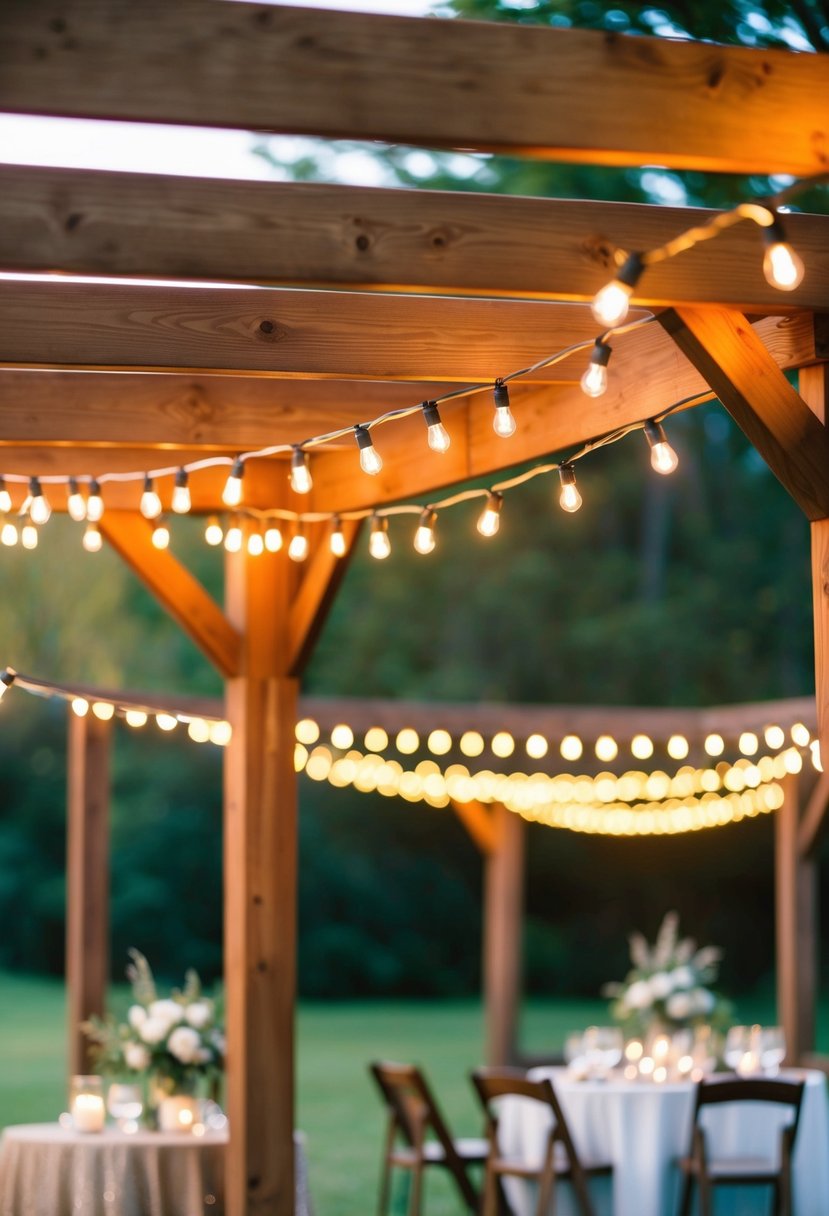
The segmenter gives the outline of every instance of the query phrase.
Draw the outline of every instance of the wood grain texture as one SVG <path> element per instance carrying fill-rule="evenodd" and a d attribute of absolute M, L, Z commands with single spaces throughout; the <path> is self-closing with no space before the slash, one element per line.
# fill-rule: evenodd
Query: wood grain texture
<path fill-rule="evenodd" d="M 778 1016 L 785 1033 L 787 1065 L 795 1065 L 815 1047 L 816 943 L 817 916 L 815 862 L 801 858 L 798 847 L 798 833 L 800 814 L 798 776 L 790 775 L 783 780 L 784 802 L 774 817 L 775 833 L 776 968 Z"/>
<path fill-rule="evenodd" d="M 729 310 L 668 310 L 658 319 L 703 376 L 769 466 L 811 521 L 829 516 L 829 436 L 770 355 L 746 318 Z"/>
<path fill-rule="evenodd" d="M 104 538 L 141 580 L 154 596 L 224 676 L 237 675 L 240 665 L 240 636 L 208 593 L 189 571 L 167 550 L 157 550 L 152 546 L 150 523 L 137 513 L 107 510 L 98 525 Z"/>
<path fill-rule="evenodd" d="M 521 988 L 524 886 L 524 859 L 526 824 L 521 817 L 497 802 L 491 807 L 496 836 L 496 848 L 485 860 L 484 927 L 483 962 L 486 1027 L 485 1061 L 490 1066 L 510 1065 L 516 1061 L 518 1014 Z"/>
<path fill-rule="evenodd" d="M 190 0 L 146 0 L 140 6 L 125 0 L 7 0 L 0 11 L 0 110 L 165 122 L 500 151 L 575 161 L 637 165 L 648 163 L 716 171 L 809 174 L 827 167 L 829 70 L 824 57 L 577 30 L 555 30 L 504 24 L 402 18 Z"/>
<path fill-rule="evenodd" d="M 697 209 L 432 191 L 360 188 L 307 183 L 261 183 L 0 165 L 0 266 L 8 270 L 345 288 L 588 301 L 614 271 L 613 249 L 644 250 L 661 244 L 716 213 Z M 693 303 L 717 303 L 756 313 L 829 308 L 829 216 L 787 215 L 786 233 L 809 267 L 801 286 L 784 294 L 769 286 L 762 272 L 762 238 L 755 224 L 743 223 L 687 253 L 651 267 L 641 280 L 635 299 L 648 307 Z"/>
<path fill-rule="evenodd" d="M 67 708 L 68 729 L 67 754 L 66 968 L 68 1048 L 68 1076 L 95 1072 L 90 1053 L 90 1043 L 80 1028 L 82 1022 L 94 1015 L 103 1017 L 106 1010 L 106 990 L 109 977 L 110 775 L 111 721 L 101 721 L 91 713 L 83 719 Z"/>

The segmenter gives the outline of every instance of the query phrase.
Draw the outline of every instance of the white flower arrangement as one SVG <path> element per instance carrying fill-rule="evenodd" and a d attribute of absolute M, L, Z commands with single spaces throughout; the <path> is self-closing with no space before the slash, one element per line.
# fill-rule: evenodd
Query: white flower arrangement
<path fill-rule="evenodd" d="M 89 1019 L 82 1027 L 91 1041 L 96 1067 L 104 1074 L 149 1077 L 168 1089 L 189 1088 L 200 1078 L 215 1079 L 220 1075 L 224 1064 L 225 1040 L 217 1003 L 203 994 L 199 978 L 195 971 L 188 970 L 183 990 L 174 990 L 170 997 L 159 998 L 148 961 L 138 950 L 129 950 L 131 961 L 126 974 L 132 985 L 133 1001 L 128 1010 L 126 1021 L 119 1023 L 113 1017 Z"/>
<path fill-rule="evenodd" d="M 630 938 L 631 969 L 623 982 L 605 984 L 601 993 L 612 998 L 611 1015 L 632 1035 L 643 1035 L 655 1027 L 669 1031 L 705 1022 L 720 1023 L 728 1018 L 728 1005 L 708 987 L 716 980 L 722 953 L 718 947 L 708 946 L 699 949 L 692 938 L 678 938 L 678 913 L 669 911 L 662 921 L 655 944 L 651 947 L 641 933 L 633 933 Z"/>

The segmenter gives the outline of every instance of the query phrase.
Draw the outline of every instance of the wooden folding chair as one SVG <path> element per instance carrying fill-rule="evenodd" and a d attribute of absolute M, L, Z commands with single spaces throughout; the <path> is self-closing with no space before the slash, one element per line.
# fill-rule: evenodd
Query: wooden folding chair
<path fill-rule="evenodd" d="M 556 1183 L 566 1181 L 572 1186 L 581 1216 L 593 1216 L 594 1211 L 588 1188 L 588 1177 L 612 1174 L 612 1165 L 605 1163 L 585 1163 L 581 1161 L 575 1147 L 563 1112 L 550 1079 L 531 1080 L 520 1070 L 501 1068 L 481 1068 L 472 1073 L 472 1080 L 486 1113 L 489 1150 L 486 1164 L 482 1210 L 482 1216 L 496 1216 L 504 1201 L 501 1179 L 505 1177 L 514 1177 L 538 1183 L 537 1216 L 551 1216 L 555 1211 Z M 549 1108 L 551 1121 L 541 1162 L 506 1156 L 499 1142 L 498 1099 L 513 1097 L 533 1100 Z"/>
<path fill-rule="evenodd" d="M 697 1085 L 690 1153 L 678 1163 L 684 1177 L 680 1205 L 680 1216 L 690 1216 L 693 1182 L 697 1183 L 700 1216 L 711 1216 L 713 1188 L 717 1186 L 738 1185 L 770 1185 L 774 1192 L 774 1212 L 780 1216 L 792 1216 L 791 1159 L 799 1118 L 804 1086 L 804 1082 L 776 1079 L 729 1076 L 722 1079 L 701 1080 Z M 793 1121 L 781 1130 L 781 1147 L 779 1164 L 769 1157 L 722 1157 L 710 1152 L 700 1115 L 705 1108 L 717 1104 L 750 1102 L 788 1105 L 793 1111 Z"/>
<path fill-rule="evenodd" d="M 389 1117 L 384 1149 L 378 1210 L 380 1216 L 385 1216 L 390 1197 L 392 1171 L 395 1167 L 411 1171 L 411 1185 L 407 1216 L 420 1216 L 423 1191 L 423 1172 L 426 1167 L 438 1166 L 448 1171 L 457 1186 L 466 1207 L 472 1212 L 478 1212 L 479 1195 L 468 1174 L 468 1165 L 483 1164 L 487 1157 L 489 1143 L 484 1139 L 455 1139 L 451 1135 L 423 1074 L 417 1066 L 377 1061 L 369 1066 L 383 1097 Z"/>

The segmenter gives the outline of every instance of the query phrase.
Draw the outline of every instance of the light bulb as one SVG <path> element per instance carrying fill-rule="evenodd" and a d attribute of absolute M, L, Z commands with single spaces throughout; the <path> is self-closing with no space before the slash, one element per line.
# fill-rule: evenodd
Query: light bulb
<path fill-rule="evenodd" d="M 763 272 L 768 283 L 778 289 L 788 291 L 796 289 L 802 281 L 805 273 L 805 268 L 801 259 L 786 240 L 782 222 L 776 214 L 772 224 L 764 229 L 765 252 L 763 262 Z"/>
<path fill-rule="evenodd" d="M 332 520 L 332 528 L 329 539 L 330 549 L 333 555 L 339 558 L 345 555 L 347 547 L 344 532 L 343 534 L 341 521 L 339 516 L 335 516 Z"/>
<path fill-rule="evenodd" d="M 42 525 L 48 522 L 51 514 L 51 508 L 43 492 L 38 478 L 33 476 L 30 480 L 29 492 L 30 496 L 29 515 L 33 524 Z"/>
<path fill-rule="evenodd" d="M 100 485 L 96 479 L 92 479 L 90 483 L 89 494 L 86 505 L 86 518 L 93 522 L 99 522 L 104 512 L 104 505 L 100 490 Z"/>
<path fill-rule="evenodd" d="M 151 520 L 156 518 L 162 513 L 162 504 L 159 496 L 154 487 L 152 478 L 147 474 L 144 479 L 143 490 L 140 502 L 140 512 L 146 518 Z"/>
<path fill-rule="evenodd" d="M 224 547 L 227 552 L 236 553 L 241 550 L 243 539 L 243 533 L 242 528 L 238 520 L 234 519 L 228 528 L 224 540 Z"/>
<path fill-rule="evenodd" d="M 214 547 L 221 545 L 223 538 L 223 531 L 218 517 L 216 515 L 209 517 L 205 530 L 205 540 L 207 544 Z"/>
<path fill-rule="evenodd" d="M 0 541 L 3 545 L 11 547 L 17 544 L 18 540 L 18 531 L 17 527 L 12 521 L 4 520 L 0 529 Z"/>
<path fill-rule="evenodd" d="M 580 380 L 582 391 L 591 398 L 597 398 L 606 392 L 608 384 L 608 375 L 607 368 L 612 350 L 610 346 L 599 338 L 594 345 L 588 365 Z"/>
<path fill-rule="evenodd" d="M 414 539 L 414 549 L 424 556 L 434 551 L 436 543 L 434 529 L 437 518 L 437 513 L 427 507 L 421 513 Z"/>
<path fill-rule="evenodd" d="M 4 695 L 14 682 L 17 672 L 12 668 L 5 668 L 0 674 L 0 699 Z"/>
<path fill-rule="evenodd" d="M 477 528 L 480 534 L 487 537 L 492 537 L 498 532 L 500 524 L 500 513 L 503 500 L 502 495 L 496 492 L 490 492 L 487 498 L 486 505 L 477 523 Z"/>
<path fill-rule="evenodd" d="M 496 434 L 504 438 L 508 438 L 514 434 L 516 429 L 516 423 L 510 409 L 510 400 L 507 385 L 499 381 L 494 385 L 494 392 L 495 414 L 493 420 L 493 428 Z"/>
<path fill-rule="evenodd" d="M 102 545 L 102 537 L 100 532 L 96 523 L 92 522 L 87 524 L 83 537 L 82 543 L 85 551 L 92 553 L 101 551 Z"/>
<path fill-rule="evenodd" d="M 300 562 L 305 561 L 308 555 L 309 548 L 308 539 L 302 527 L 301 523 L 298 523 L 296 531 L 289 542 L 288 553 L 289 558 L 296 562 Z"/>
<path fill-rule="evenodd" d="M 651 464 L 654 471 L 663 475 L 667 475 L 675 471 L 678 466 L 678 456 L 667 439 L 662 425 L 653 420 L 649 420 L 644 425 L 644 432 L 651 451 Z"/>
<path fill-rule="evenodd" d="M 85 500 L 79 490 L 77 481 L 74 477 L 70 477 L 69 482 L 69 492 L 67 500 L 67 511 L 71 519 L 76 522 L 81 522 L 86 518 L 87 510 Z"/>
<path fill-rule="evenodd" d="M 386 517 L 376 515 L 372 518 L 369 542 L 369 551 L 371 556 L 379 561 L 388 557 L 392 551 L 388 531 L 388 521 Z"/>
<path fill-rule="evenodd" d="M 229 507 L 238 507 L 242 500 L 242 481 L 244 473 L 244 463 L 238 456 L 232 466 L 222 492 L 222 501 Z"/>
<path fill-rule="evenodd" d="M 176 474 L 174 487 L 171 504 L 173 512 L 180 514 L 185 514 L 189 512 L 191 508 L 191 496 L 188 481 L 188 474 L 184 468 L 180 468 Z"/>
<path fill-rule="evenodd" d="M 163 518 L 160 517 L 153 528 L 151 539 L 154 547 L 159 550 L 164 550 L 169 547 L 170 539 L 170 533 L 169 528 Z"/>
<path fill-rule="evenodd" d="M 38 544 L 38 529 L 31 521 L 27 521 L 23 526 L 21 530 L 20 537 L 22 546 L 28 550 L 32 550 L 36 548 Z"/>
<path fill-rule="evenodd" d="M 267 526 L 265 531 L 264 540 L 265 547 L 268 552 L 274 553 L 280 551 L 283 546 L 283 539 L 281 530 L 275 522 L 270 522 Z"/>
<path fill-rule="evenodd" d="M 582 504 L 582 497 L 577 487 L 575 473 L 572 465 L 562 465 L 559 470 L 561 485 L 559 500 L 560 507 L 569 513 L 577 512 Z"/>
<path fill-rule="evenodd" d="M 247 550 L 250 555 L 255 557 L 261 555 L 264 551 L 264 539 L 262 535 L 257 529 L 249 533 L 247 545 Z"/>
<path fill-rule="evenodd" d="M 301 448 L 295 447 L 292 453 L 291 460 L 290 483 L 294 492 L 300 494 L 306 494 L 311 491 L 313 483 L 306 453 Z"/>
<path fill-rule="evenodd" d="M 365 426 L 359 425 L 353 427 L 359 450 L 360 466 L 365 473 L 372 475 L 378 475 L 382 468 L 382 460 L 373 445 L 369 431 Z"/>
<path fill-rule="evenodd" d="M 624 321 L 628 313 L 631 295 L 644 269 L 641 254 L 631 253 L 620 269 L 615 279 L 601 288 L 592 301 L 591 307 L 593 315 L 598 322 L 609 329 Z"/>
<path fill-rule="evenodd" d="M 430 448 L 439 453 L 447 452 L 451 442 L 450 437 L 441 420 L 437 404 L 431 400 L 422 404 L 423 417 L 427 425 L 427 440 Z"/>
<path fill-rule="evenodd" d="M 10 494 L 6 487 L 4 478 L 0 476 L 0 515 L 10 511 L 12 507 L 12 502 Z"/>

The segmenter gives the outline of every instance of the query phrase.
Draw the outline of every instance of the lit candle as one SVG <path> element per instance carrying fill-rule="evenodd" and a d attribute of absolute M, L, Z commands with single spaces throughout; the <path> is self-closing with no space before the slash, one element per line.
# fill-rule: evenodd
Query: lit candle
<path fill-rule="evenodd" d="M 159 1126 L 161 1131 L 191 1133 L 200 1121 L 200 1107 L 198 1099 L 185 1095 L 173 1095 L 163 1099 L 159 1106 Z"/>
<path fill-rule="evenodd" d="M 83 1132 L 99 1132 L 103 1130 L 105 1117 L 105 1110 L 103 1097 L 98 1094 L 80 1092 L 73 1098 L 71 1114 L 75 1130 Z"/>

